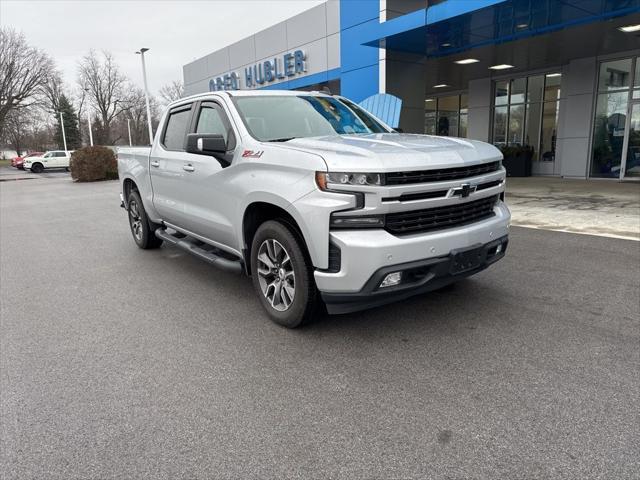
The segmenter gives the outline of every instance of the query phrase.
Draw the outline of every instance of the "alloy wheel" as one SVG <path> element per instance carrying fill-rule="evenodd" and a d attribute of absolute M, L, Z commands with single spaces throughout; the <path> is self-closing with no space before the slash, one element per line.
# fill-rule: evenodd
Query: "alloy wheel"
<path fill-rule="evenodd" d="M 278 311 L 285 311 L 289 309 L 295 298 L 295 275 L 290 255 L 280 242 L 274 239 L 268 239 L 263 242 L 259 248 L 257 257 L 258 263 L 258 279 L 263 294 L 272 307 Z"/>
<path fill-rule="evenodd" d="M 129 216 L 131 228 L 132 232 L 137 241 L 142 241 L 143 233 L 142 219 L 141 219 L 139 211 L 139 207 L 136 201 L 134 200 L 129 202 Z"/>

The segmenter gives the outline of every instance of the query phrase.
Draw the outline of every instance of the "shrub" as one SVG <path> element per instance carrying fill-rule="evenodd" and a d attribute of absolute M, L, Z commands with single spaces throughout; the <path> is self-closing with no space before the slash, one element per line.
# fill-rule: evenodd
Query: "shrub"
<path fill-rule="evenodd" d="M 72 153 L 70 167 L 72 179 L 79 182 L 90 182 L 95 181 L 117 179 L 118 177 L 116 156 L 112 150 L 106 147 L 100 146 L 87 147 L 77 150 Z"/>

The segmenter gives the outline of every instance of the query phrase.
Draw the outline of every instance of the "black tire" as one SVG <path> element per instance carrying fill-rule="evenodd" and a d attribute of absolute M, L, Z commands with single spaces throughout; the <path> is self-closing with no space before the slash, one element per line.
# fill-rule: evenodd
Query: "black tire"
<path fill-rule="evenodd" d="M 129 223 L 132 235 L 137 246 L 142 249 L 154 249 L 161 246 L 162 240 L 155 236 L 155 230 L 161 226 L 153 223 L 149 220 L 138 192 L 134 190 L 128 195 L 127 207 Z"/>
<path fill-rule="evenodd" d="M 38 174 L 43 172 L 44 168 L 43 164 L 39 163 L 33 163 L 31 167 L 31 171 Z"/>
<path fill-rule="evenodd" d="M 257 294 L 263 306 L 272 320 L 277 323 L 288 328 L 295 328 L 312 320 L 317 313 L 321 303 L 313 275 L 313 268 L 303 241 L 294 228 L 284 222 L 271 220 L 264 223 L 258 228 L 252 242 L 251 253 L 251 263 L 252 281 Z M 264 255 L 260 261 L 258 256 L 267 252 L 269 241 L 273 247 L 273 240 L 284 250 L 284 254 L 277 262 L 273 262 L 273 257 L 266 255 L 276 267 L 270 269 L 264 261 Z M 281 283 L 279 291 L 276 285 L 270 290 L 275 281 Z M 293 284 L 293 298 L 288 293 Z M 268 292 L 272 292 L 272 300 L 267 299 Z M 278 302 L 275 306 L 273 298 L 278 298 Z M 285 255 L 289 257 L 289 262 L 283 259 Z M 287 268 L 289 273 L 281 274 Z M 286 306 L 287 297 L 290 303 Z M 275 293 L 280 292 L 279 298 Z M 293 272 L 293 279 L 289 276 Z M 268 285 L 265 292 L 264 285 Z M 281 311 L 277 308 L 286 308 Z M 266 245 L 266 250 L 261 248 Z"/>

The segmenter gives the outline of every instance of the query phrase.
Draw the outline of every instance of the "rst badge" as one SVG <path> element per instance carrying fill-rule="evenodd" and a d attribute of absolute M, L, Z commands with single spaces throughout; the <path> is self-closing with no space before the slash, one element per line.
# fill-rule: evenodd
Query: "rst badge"
<path fill-rule="evenodd" d="M 243 159 L 244 158 L 259 158 L 263 155 L 263 151 L 244 150 L 242 154 Z"/>

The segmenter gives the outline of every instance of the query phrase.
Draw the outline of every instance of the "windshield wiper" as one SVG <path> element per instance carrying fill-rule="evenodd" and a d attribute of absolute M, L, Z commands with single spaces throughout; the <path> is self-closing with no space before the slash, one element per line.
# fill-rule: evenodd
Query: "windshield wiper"
<path fill-rule="evenodd" d="M 294 139 L 299 137 L 286 137 L 288 138 L 283 138 L 271 139 L 266 142 L 286 142 Z"/>

